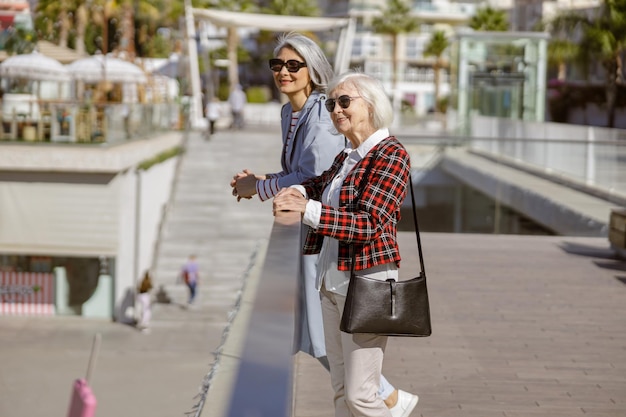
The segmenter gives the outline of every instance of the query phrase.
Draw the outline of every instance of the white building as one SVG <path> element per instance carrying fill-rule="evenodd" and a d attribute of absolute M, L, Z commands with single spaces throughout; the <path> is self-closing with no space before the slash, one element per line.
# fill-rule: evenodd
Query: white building
<path fill-rule="evenodd" d="M 386 0 L 343 0 L 335 1 L 319 2 L 324 15 L 331 17 L 350 17 L 356 20 L 356 32 L 352 48 L 350 67 L 359 68 L 383 81 L 389 93 L 393 95 L 396 106 L 401 101 L 412 106 L 415 114 L 422 115 L 435 108 L 434 57 L 425 57 L 423 53 L 434 31 L 441 30 L 447 33 L 451 38 L 456 28 L 466 26 L 478 6 L 473 2 L 450 2 L 442 0 L 436 0 L 432 2 L 412 2 L 411 13 L 420 23 L 419 32 L 399 34 L 398 42 L 397 71 L 395 92 L 392 80 L 392 38 L 388 35 L 375 33 L 372 28 L 372 22 L 375 17 L 381 15 L 386 5 Z M 443 56 L 445 64 L 440 75 L 440 98 L 446 97 L 449 93 L 448 69 L 449 56 L 447 50 Z"/>

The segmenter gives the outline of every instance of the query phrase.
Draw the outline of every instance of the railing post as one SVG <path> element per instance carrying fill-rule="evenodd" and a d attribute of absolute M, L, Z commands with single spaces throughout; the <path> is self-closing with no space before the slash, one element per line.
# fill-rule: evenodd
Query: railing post
<path fill-rule="evenodd" d="M 585 169 L 585 183 L 592 186 L 595 182 L 595 131 L 594 127 L 588 127 L 587 132 L 586 160 Z"/>

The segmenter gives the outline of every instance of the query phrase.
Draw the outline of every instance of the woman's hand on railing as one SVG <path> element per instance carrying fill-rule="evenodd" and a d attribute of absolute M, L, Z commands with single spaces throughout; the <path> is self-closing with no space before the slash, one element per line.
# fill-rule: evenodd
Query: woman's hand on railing
<path fill-rule="evenodd" d="M 305 213 L 308 200 L 297 189 L 289 187 L 291 188 L 284 188 L 279 191 L 274 198 L 273 203 L 273 212 L 275 216 L 280 212 L 294 212 Z"/>

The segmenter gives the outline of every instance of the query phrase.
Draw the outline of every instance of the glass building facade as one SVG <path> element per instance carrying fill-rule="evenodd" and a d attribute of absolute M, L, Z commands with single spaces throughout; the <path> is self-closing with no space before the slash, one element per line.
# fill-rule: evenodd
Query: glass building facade
<path fill-rule="evenodd" d="M 472 114 L 532 121 L 544 121 L 546 89 L 546 66 L 548 34 L 541 32 L 487 32 L 461 31 L 456 33 L 456 38 L 452 48 L 451 65 L 451 100 L 448 119 L 448 126 L 457 133 L 466 134 L 470 132 Z"/>

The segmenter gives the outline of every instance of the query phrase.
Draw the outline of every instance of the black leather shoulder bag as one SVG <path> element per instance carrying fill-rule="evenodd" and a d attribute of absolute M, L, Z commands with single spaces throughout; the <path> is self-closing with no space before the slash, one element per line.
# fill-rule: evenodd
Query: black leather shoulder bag
<path fill-rule="evenodd" d="M 409 180 L 413 217 L 417 239 L 418 253 L 421 271 L 417 277 L 408 280 L 398 281 L 391 279 L 383 281 L 357 275 L 354 270 L 355 260 L 355 249 L 353 244 L 352 252 L 351 275 L 347 295 L 340 326 L 340 330 L 347 333 L 371 333 L 392 336 L 401 336 L 424 337 L 431 335 L 431 323 L 429 302 L 421 243 L 417 219 L 412 182 L 409 175 Z"/>

